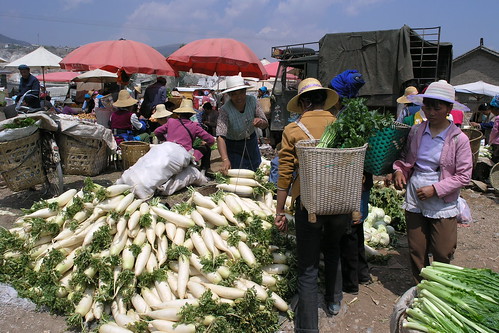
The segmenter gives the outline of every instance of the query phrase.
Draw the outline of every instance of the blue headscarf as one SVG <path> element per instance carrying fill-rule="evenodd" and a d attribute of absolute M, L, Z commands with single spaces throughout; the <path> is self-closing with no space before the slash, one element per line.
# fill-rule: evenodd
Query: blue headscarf
<path fill-rule="evenodd" d="M 361 74 L 356 70 L 346 70 L 335 77 L 331 80 L 330 84 L 332 89 L 336 91 L 341 98 L 352 98 L 357 96 L 360 89 L 365 83 L 363 79 Z"/>
<path fill-rule="evenodd" d="M 491 100 L 490 105 L 496 108 L 499 108 L 499 95 L 495 95 L 497 96 L 493 97 L 492 102 Z"/>

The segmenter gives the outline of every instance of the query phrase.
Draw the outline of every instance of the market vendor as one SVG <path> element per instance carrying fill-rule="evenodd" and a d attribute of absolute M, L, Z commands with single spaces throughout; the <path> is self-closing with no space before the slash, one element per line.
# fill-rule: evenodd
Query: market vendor
<path fill-rule="evenodd" d="M 115 138 L 118 144 L 123 141 L 129 141 L 131 140 L 149 142 L 149 135 L 146 133 L 147 125 L 145 121 L 138 118 L 136 114 L 132 111 L 137 102 L 137 100 L 131 97 L 129 92 L 125 89 L 119 91 L 118 100 L 112 104 L 117 109 L 111 114 L 109 124 Z"/>
<path fill-rule="evenodd" d="M 227 77 L 227 89 L 221 93 L 228 94 L 230 99 L 223 105 L 219 111 L 216 130 L 218 149 L 222 159 L 222 165 L 221 172 L 226 173 L 228 169 L 232 168 L 257 170 L 261 162 L 261 157 L 256 134 L 255 128 L 265 129 L 268 125 L 265 115 L 254 96 L 246 95 L 246 89 L 250 86 L 245 83 L 242 77 L 238 76 Z"/>
<path fill-rule="evenodd" d="M 67 98 L 63 103 L 63 107 L 60 113 L 70 115 L 77 115 L 78 113 L 77 111 L 73 109 L 70 105 L 74 103 L 73 102 L 70 98 Z"/>

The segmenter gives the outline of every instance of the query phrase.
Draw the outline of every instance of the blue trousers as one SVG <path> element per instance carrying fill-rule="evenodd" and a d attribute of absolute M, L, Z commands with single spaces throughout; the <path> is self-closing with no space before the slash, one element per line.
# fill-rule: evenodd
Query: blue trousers
<path fill-rule="evenodd" d="M 295 332 L 319 332 L 318 327 L 318 279 L 320 255 L 321 251 L 324 255 L 325 269 L 325 302 L 341 302 L 342 296 L 340 261 L 340 241 L 351 218 L 350 214 L 316 216 L 318 221 L 314 223 L 308 222 L 308 211 L 301 206 L 299 196 L 296 202 L 295 216 L 297 251 L 298 279 L 298 300 L 295 323 Z"/>
<path fill-rule="evenodd" d="M 225 138 L 226 145 L 228 157 L 231 163 L 231 168 L 236 169 L 248 169 L 256 171 L 260 165 L 261 161 L 261 156 L 256 135 L 254 131 L 248 139 L 240 140 L 232 140 Z"/>

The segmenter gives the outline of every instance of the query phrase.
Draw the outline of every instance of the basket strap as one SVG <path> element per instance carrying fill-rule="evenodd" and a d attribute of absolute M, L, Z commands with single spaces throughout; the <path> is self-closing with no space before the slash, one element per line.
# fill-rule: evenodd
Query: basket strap
<path fill-rule="evenodd" d="M 294 122 L 298 125 L 297 126 L 301 128 L 309 138 L 311 140 L 315 140 L 315 139 L 303 123 L 302 124 L 299 119 Z"/>

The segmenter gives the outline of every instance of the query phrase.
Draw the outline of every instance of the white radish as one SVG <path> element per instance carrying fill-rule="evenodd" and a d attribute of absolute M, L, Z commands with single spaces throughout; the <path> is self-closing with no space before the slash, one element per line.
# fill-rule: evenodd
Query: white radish
<path fill-rule="evenodd" d="M 171 271 L 167 271 L 166 275 L 167 277 L 167 282 L 170 288 L 170 289 L 175 296 L 177 296 L 178 277 L 178 274 Z"/>
<path fill-rule="evenodd" d="M 168 221 L 169 222 L 173 223 L 177 226 L 187 228 L 191 227 L 195 224 L 193 220 L 182 215 L 156 206 L 151 207 L 151 208 L 157 215 L 162 217 Z"/>
<path fill-rule="evenodd" d="M 121 234 L 122 233 L 124 232 L 127 227 L 128 222 L 124 217 L 120 217 L 116 225 L 117 229 L 117 233 Z"/>
<path fill-rule="evenodd" d="M 228 221 L 225 217 L 214 212 L 209 209 L 203 207 L 197 206 L 196 209 L 203 217 L 205 220 L 217 226 L 224 226 L 228 225 Z"/>
<path fill-rule="evenodd" d="M 153 309 L 157 308 L 157 306 L 162 304 L 162 303 L 161 299 L 154 295 L 152 291 L 148 288 L 147 287 L 143 287 L 141 290 L 141 296 L 142 296 L 144 300 L 151 309 Z"/>
<path fill-rule="evenodd" d="M 149 306 L 146 301 L 145 301 L 141 295 L 136 293 L 131 298 L 131 302 L 135 310 L 139 313 L 147 313 L 151 311 L 150 307 Z"/>
<path fill-rule="evenodd" d="M 245 280 L 243 279 L 239 279 L 241 280 L 236 280 L 234 283 L 236 288 L 246 291 L 249 289 L 253 288 L 255 291 L 256 295 L 259 300 L 264 300 L 269 296 L 263 287 L 257 284 L 252 281 Z"/>
<path fill-rule="evenodd" d="M 132 324 L 137 321 L 135 319 L 125 314 L 118 313 L 114 314 L 113 312 L 113 316 L 116 322 L 120 327 L 125 328 L 128 326 L 126 325 Z"/>
<path fill-rule="evenodd" d="M 214 240 L 212 232 L 212 229 L 211 229 L 206 228 L 201 231 L 201 235 L 204 242 L 208 250 L 214 257 L 218 255 L 219 253 L 217 248 L 215 247 Z"/>
<path fill-rule="evenodd" d="M 226 242 L 223 239 L 216 231 L 212 229 L 207 229 L 211 231 L 215 246 L 220 250 L 223 251 L 234 259 L 234 257 L 232 253 L 228 247 Z"/>
<path fill-rule="evenodd" d="M 155 252 L 151 252 L 146 264 L 146 272 L 151 273 L 152 273 L 159 267 L 157 259 L 154 253 Z"/>
<path fill-rule="evenodd" d="M 271 297 L 274 301 L 274 306 L 279 310 L 284 312 L 288 310 L 289 309 L 289 305 L 277 294 L 275 292 L 271 292 L 270 299 Z"/>
<path fill-rule="evenodd" d="M 253 187 L 244 185 L 223 184 L 219 184 L 215 186 L 221 190 L 228 192 L 234 193 L 239 195 L 248 197 L 252 195 L 253 195 L 254 191 Z"/>
<path fill-rule="evenodd" d="M 92 242 L 94 234 L 102 227 L 105 225 L 107 225 L 105 219 L 105 217 L 101 217 L 100 219 L 95 222 L 87 233 L 82 243 L 82 246 L 86 246 L 90 244 Z"/>
<path fill-rule="evenodd" d="M 206 288 L 200 283 L 192 281 L 192 279 L 190 279 L 187 284 L 187 287 L 190 292 L 197 298 L 200 299 L 203 294 L 206 290 Z"/>
<path fill-rule="evenodd" d="M 255 257 L 253 253 L 246 243 L 239 241 L 238 244 L 238 250 L 241 255 L 242 259 L 251 267 L 255 267 L 257 263 Z"/>
<path fill-rule="evenodd" d="M 178 297 L 182 299 L 185 297 L 186 288 L 188 279 L 189 279 L 189 260 L 186 256 L 181 254 L 179 257 L 178 261 L 179 265 L 178 277 L 177 292 Z"/>
<path fill-rule="evenodd" d="M 284 254 L 277 252 L 273 252 L 272 254 L 273 258 L 273 262 L 277 264 L 286 264 L 287 260 L 287 256 Z"/>
<path fill-rule="evenodd" d="M 234 196 L 230 195 L 226 195 L 223 199 L 229 209 L 234 213 L 232 214 L 237 214 L 241 212 L 242 212 L 242 208 L 237 200 Z"/>
<path fill-rule="evenodd" d="M 164 302 L 161 303 L 151 308 L 156 309 L 173 308 L 177 308 L 179 311 L 181 307 L 182 307 L 187 304 L 195 306 L 199 306 L 199 301 L 196 299 L 175 299 L 177 300 L 172 300 Z"/>
<path fill-rule="evenodd" d="M 109 198 L 99 203 L 96 207 L 97 208 L 101 209 L 107 212 L 110 212 L 116 209 L 124 197 L 123 195 L 119 195 L 111 198 Z"/>
<path fill-rule="evenodd" d="M 76 307 L 75 308 L 75 312 L 83 317 L 90 311 L 93 303 L 93 300 L 94 290 L 88 287 L 85 291 L 83 296 Z"/>
<path fill-rule="evenodd" d="M 74 258 L 75 260 L 77 250 L 75 249 L 61 262 L 57 265 L 56 264 L 55 271 L 56 271 L 61 274 L 63 274 L 73 267 L 74 263 Z M 84 314 L 81 315 L 84 316 Z"/>
<path fill-rule="evenodd" d="M 100 326 L 99 329 L 98 333 L 133 333 L 133 331 L 126 329 L 126 328 L 111 324 L 112 323 L 107 323 L 105 324 Z"/>
<path fill-rule="evenodd" d="M 68 190 L 57 197 L 49 199 L 46 201 L 49 203 L 57 202 L 58 206 L 61 207 L 65 206 L 72 198 L 76 195 L 77 191 L 76 189 L 70 189 Z"/>
<path fill-rule="evenodd" d="M 206 227 L 206 223 L 204 219 L 200 213 L 196 210 L 193 210 L 191 213 L 191 218 L 195 223 L 197 225 L 202 227 Z"/>
<path fill-rule="evenodd" d="M 160 266 L 164 263 L 165 263 L 167 259 L 168 241 L 166 235 L 162 235 L 162 236 L 157 238 L 157 255 L 158 265 Z"/>
<path fill-rule="evenodd" d="M 201 206 L 210 209 L 216 208 L 218 206 L 208 197 L 206 197 L 200 193 L 195 191 L 193 191 L 192 196 L 192 200 L 196 206 Z"/>
<path fill-rule="evenodd" d="M 174 295 L 173 295 L 169 286 L 167 282 L 165 281 L 155 281 L 154 284 L 160 298 L 162 302 L 166 302 L 175 299 Z"/>
<path fill-rule="evenodd" d="M 139 276 L 143 271 L 146 265 L 148 260 L 151 253 L 151 248 L 150 244 L 146 243 L 145 243 L 142 248 L 136 259 L 135 268 L 134 270 L 135 276 Z"/>
<path fill-rule="evenodd" d="M 133 230 L 135 227 L 139 225 L 140 217 L 141 216 L 140 211 L 136 211 L 132 213 L 128 220 L 128 228 L 129 230 Z"/>
<path fill-rule="evenodd" d="M 177 324 L 175 321 L 158 319 L 150 322 L 151 326 L 157 330 L 155 333 L 195 333 L 196 329 L 194 325 L 192 324 L 181 324 L 175 325 Z"/>
<path fill-rule="evenodd" d="M 117 185 L 112 185 L 106 188 L 106 195 L 109 197 L 114 197 L 119 195 L 131 189 L 131 186 L 124 184 L 115 184 Z"/>
<path fill-rule="evenodd" d="M 132 245 L 132 243 L 130 239 L 128 239 L 126 243 L 125 247 L 122 251 L 122 266 L 124 270 L 132 270 L 134 267 L 135 261 L 135 257 L 130 249 L 130 245 Z"/>
<path fill-rule="evenodd" d="M 191 251 L 194 249 L 194 246 L 191 238 L 189 238 L 184 241 L 183 246 L 187 248 L 190 252 Z"/>
<path fill-rule="evenodd" d="M 120 235 L 120 233 L 116 233 L 114 237 L 113 241 L 110 247 L 110 255 L 115 256 L 113 255 L 118 255 L 121 253 L 125 246 L 128 238 L 127 233 L 123 231 Z"/>
<path fill-rule="evenodd" d="M 179 308 L 175 307 L 170 307 L 172 308 L 164 308 L 156 310 L 150 311 L 144 314 L 154 319 L 164 320 L 175 321 L 179 321 L 180 317 L 177 313 L 179 312 Z"/>
<path fill-rule="evenodd" d="M 212 252 L 211 254 L 209 250 L 205 243 L 203 238 L 196 232 L 192 232 L 191 235 L 191 239 L 195 248 L 197 252 L 200 257 L 212 257 Z"/>
<path fill-rule="evenodd" d="M 141 199 L 134 199 L 130 205 L 125 209 L 125 213 L 127 214 L 131 214 L 137 210 L 140 207 L 143 202 L 143 200 Z"/>
<path fill-rule="evenodd" d="M 158 222 L 156 223 L 155 232 L 157 237 L 161 237 L 165 232 L 165 223 L 163 222 Z"/>
<path fill-rule="evenodd" d="M 228 221 L 234 224 L 238 224 L 238 222 L 236 218 L 235 219 L 234 214 L 227 205 L 221 198 L 218 202 L 219 207 L 221 207 L 223 216 L 225 216 Z"/>
<path fill-rule="evenodd" d="M 179 227 L 176 230 L 175 236 L 172 241 L 175 244 L 181 246 L 185 241 L 185 236 L 186 232 L 184 228 Z"/>
<path fill-rule="evenodd" d="M 242 178 L 234 177 L 230 177 L 228 182 L 229 184 L 238 185 L 243 185 L 252 187 L 256 187 L 260 186 L 260 183 L 254 179 L 248 178 Z"/>
<path fill-rule="evenodd" d="M 52 210 L 49 208 L 43 208 L 24 216 L 24 218 L 48 218 L 52 216 L 56 216 L 58 213 L 58 211 L 56 210 Z"/>
<path fill-rule="evenodd" d="M 239 288 L 227 287 L 223 286 L 209 283 L 203 283 L 204 286 L 220 297 L 234 300 L 235 299 L 244 297 L 245 291 L 238 289 Z"/>
<path fill-rule="evenodd" d="M 95 301 L 92 307 L 93 315 L 95 319 L 99 320 L 103 317 L 102 316 L 104 309 L 104 305 L 103 303 L 99 301 Z"/>
<path fill-rule="evenodd" d="M 222 279 L 222 278 L 218 272 L 210 272 L 208 273 L 203 271 L 203 266 L 198 256 L 197 256 L 193 253 L 191 253 L 190 261 L 191 265 L 195 268 L 212 283 L 219 283 Z"/>
<path fill-rule="evenodd" d="M 177 228 L 175 224 L 170 222 L 166 222 L 165 225 L 165 231 L 168 238 L 168 240 L 169 238 L 172 242 L 175 236 Z"/>
<path fill-rule="evenodd" d="M 230 177 L 250 178 L 253 179 L 255 178 L 255 172 L 251 170 L 247 169 L 228 169 L 227 172 L 227 176 Z"/>
<path fill-rule="evenodd" d="M 285 264 L 272 264 L 262 267 L 262 270 L 267 273 L 272 274 L 284 274 L 289 270 L 289 266 Z"/>
<path fill-rule="evenodd" d="M 146 231 L 144 228 L 140 228 L 139 230 L 138 228 L 138 232 L 133 241 L 133 244 L 140 246 L 141 246 L 145 243 L 146 239 Z"/>
<path fill-rule="evenodd" d="M 222 213 L 223 208 L 219 206 L 216 207 L 211 209 L 211 211 L 217 214 L 221 215 Z"/>

